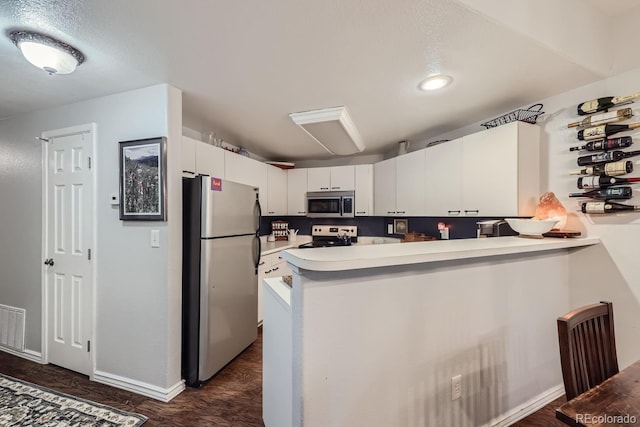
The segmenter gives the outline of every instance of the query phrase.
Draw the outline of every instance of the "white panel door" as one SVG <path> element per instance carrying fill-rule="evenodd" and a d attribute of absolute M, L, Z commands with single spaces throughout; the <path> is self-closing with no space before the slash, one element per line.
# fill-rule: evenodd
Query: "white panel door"
<path fill-rule="evenodd" d="M 93 311 L 93 272 L 91 254 L 93 243 L 93 201 L 94 175 L 90 165 L 93 154 L 93 130 L 91 125 L 43 133 L 44 137 L 49 139 L 45 153 L 47 157 L 46 208 L 46 247 L 44 273 L 47 317 L 46 340 L 46 352 L 48 362 L 88 375 L 92 374 L 91 357 L 89 342 L 92 333 Z"/>

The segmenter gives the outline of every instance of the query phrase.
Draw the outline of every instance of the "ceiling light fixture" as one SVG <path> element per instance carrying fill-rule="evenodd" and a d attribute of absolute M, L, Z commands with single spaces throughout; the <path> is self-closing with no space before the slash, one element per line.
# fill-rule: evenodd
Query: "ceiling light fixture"
<path fill-rule="evenodd" d="M 11 31 L 8 36 L 21 51 L 24 57 L 32 64 L 50 74 L 68 74 L 74 71 L 76 67 L 84 62 L 85 58 L 81 52 L 72 46 L 40 33 L 29 31 Z"/>
<path fill-rule="evenodd" d="M 364 150 L 365 145 L 346 108 L 342 106 L 332 108 L 294 113 L 290 114 L 291 119 L 316 141 L 320 145 L 327 151 L 332 154 L 343 155 L 355 154 Z"/>
<path fill-rule="evenodd" d="M 434 75 L 430 76 L 422 81 L 418 86 L 420 90 L 427 91 L 435 90 L 443 88 L 447 86 L 451 83 L 453 79 L 451 76 L 438 74 L 439 75 Z"/>

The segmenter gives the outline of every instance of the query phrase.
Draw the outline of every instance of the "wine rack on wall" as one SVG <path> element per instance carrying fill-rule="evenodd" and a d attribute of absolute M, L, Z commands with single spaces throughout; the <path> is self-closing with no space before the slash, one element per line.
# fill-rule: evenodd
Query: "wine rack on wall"
<path fill-rule="evenodd" d="M 634 196 L 633 183 L 640 182 L 640 177 L 628 176 L 634 172 L 634 161 L 629 159 L 640 155 L 640 150 L 632 150 L 633 138 L 628 132 L 640 127 L 640 122 L 622 123 L 634 117 L 633 109 L 628 106 L 635 99 L 640 97 L 640 92 L 631 95 L 611 97 L 604 97 L 580 103 L 577 107 L 578 118 L 566 126 L 570 128 L 577 128 L 576 139 L 572 141 L 577 145 L 569 148 L 570 152 L 578 151 L 577 164 L 579 169 L 570 173 L 578 176 L 576 184 L 579 191 L 570 193 L 569 197 L 580 198 L 580 210 L 596 223 L 605 223 L 604 219 L 612 218 L 612 214 L 616 214 L 640 211 L 640 205 L 634 205 L 629 202 Z"/>

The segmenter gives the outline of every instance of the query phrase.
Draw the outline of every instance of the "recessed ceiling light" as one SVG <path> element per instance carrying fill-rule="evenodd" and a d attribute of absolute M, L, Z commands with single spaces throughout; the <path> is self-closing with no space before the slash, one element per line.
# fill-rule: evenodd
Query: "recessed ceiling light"
<path fill-rule="evenodd" d="M 80 51 L 69 45 L 53 38 L 39 33 L 28 31 L 11 31 L 9 36 L 13 42 L 21 51 L 24 57 L 33 65 L 51 74 L 68 74 L 74 71 L 76 67 L 84 62 L 84 56 Z"/>
<path fill-rule="evenodd" d="M 453 78 L 447 75 L 432 75 L 421 82 L 418 87 L 424 91 L 436 90 L 448 86 L 452 82 Z"/>

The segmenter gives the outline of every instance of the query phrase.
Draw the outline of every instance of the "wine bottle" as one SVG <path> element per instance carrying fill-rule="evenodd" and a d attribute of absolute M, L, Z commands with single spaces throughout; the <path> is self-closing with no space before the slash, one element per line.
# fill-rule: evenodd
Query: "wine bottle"
<path fill-rule="evenodd" d="M 640 206 L 628 205 L 618 203 L 603 201 L 599 201 L 597 202 L 586 202 L 582 203 L 581 209 L 583 213 L 594 214 L 602 214 L 623 211 L 640 211 Z"/>
<path fill-rule="evenodd" d="M 633 113 L 631 108 L 623 108 L 619 110 L 601 114 L 590 116 L 580 121 L 571 123 L 567 125 L 568 128 L 577 127 L 588 127 L 621 121 L 632 117 Z"/>
<path fill-rule="evenodd" d="M 625 148 L 630 146 L 633 144 L 632 137 L 628 136 L 623 137 L 613 138 L 607 139 L 603 139 L 596 141 L 591 141 L 582 146 L 572 147 L 568 150 L 573 151 L 583 150 L 592 151 L 600 151 L 613 149 L 620 148 Z"/>
<path fill-rule="evenodd" d="M 602 189 L 597 189 L 589 191 L 582 193 L 570 193 L 568 197 L 587 197 L 591 198 L 607 200 L 614 199 L 628 199 L 632 198 L 632 188 L 628 186 L 621 187 L 610 187 Z"/>
<path fill-rule="evenodd" d="M 640 177 L 626 178 L 619 178 L 611 176 L 605 175 L 600 176 L 596 176 L 584 177 L 578 178 L 577 183 L 577 187 L 580 189 L 597 189 L 604 188 L 616 185 L 619 185 L 636 182 L 640 182 Z"/>
<path fill-rule="evenodd" d="M 573 175 L 604 175 L 617 176 L 622 175 L 633 172 L 633 162 L 629 160 L 624 160 L 620 161 L 602 164 L 597 164 L 589 167 L 574 171 L 569 174 Z"/>
<path fill-rule="evenodd" d="M 591 140 L 605 138 L 611 135 L 621 132 L 634 129 L 640 127 L 640 122 L 629 124 L 609 124 L 586 128 L 586 129 L 578 131 L 577 136 L 579 140 Z"/>
<path fill-rule="evenodd" d="M 578 115 L 586 115 L 606 110 L 615 106 L 639 97 L 640 97 L 640 92 L 625 96 L 603 97 L 597 99 L 584 102 L 580 103 L 577 107 L 577 111 Z"/>
<path fill-rule="evenodd" d="M 577 164 L 580 166 L 592 165 L 593 164 L 610 162 L 614 161 L 618 161 L 633 156 L 640 155 L 640 151 L 632 151 L 628 152 L 617 150 L 613 151 L 608 151 L 596 154 L 578 157 Z"/>

